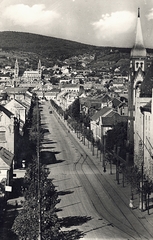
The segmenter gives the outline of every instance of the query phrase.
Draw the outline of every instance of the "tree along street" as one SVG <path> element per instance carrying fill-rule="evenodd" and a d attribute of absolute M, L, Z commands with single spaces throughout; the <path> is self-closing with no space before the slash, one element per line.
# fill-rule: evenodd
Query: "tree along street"
<path fill-rule="evenodd" d="M 117 184 L 113 182 L 109 183 L 109 175 L 102 172 L 101 165 L 95 163 L 90 155 L 77 140 L 74 135 L 74 133 L 69 132 L 52 107 L 51 107 L 50 102 L 47 101 L 41 104 L 42 109 L 41 114 L 41 121 L 45 128 L 49 130 L 46 134 L 41 148 L 44 156 L 48 156 L 48 166 L 50 170 L 50 179 L 51 177 L 60 194 L 61 202 L 57 205 L 60 209 L 58 213 L 59 217 L 74 217 L 75 221 L 71 223 L 72 218 L 68 219 L 68 224 L 72 229 L 77 228 L 85 233 L 83 239 L 145 239 L 153 239 L 153 227 L 150 223 L 143 219 L 141 221 L 140 217 L 136 211 L 129 208 L 129 199 L 126 199 L 124 194 L 119 195 L 116 188 L 118 188 Z M 49 159 L 51 157 L 55 164 L 50 164 Z M 84 217 L 84 222 L 80 222 L 83 218 L 80 217 Z"/>

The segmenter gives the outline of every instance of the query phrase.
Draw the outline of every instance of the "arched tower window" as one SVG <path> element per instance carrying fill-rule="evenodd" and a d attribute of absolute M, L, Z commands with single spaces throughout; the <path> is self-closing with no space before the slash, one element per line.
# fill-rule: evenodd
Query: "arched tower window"
<path fill-rule="evenodd" d="M 136 62 L 136 68 L 138 68 L 139 64 L 139 62 Z"/>

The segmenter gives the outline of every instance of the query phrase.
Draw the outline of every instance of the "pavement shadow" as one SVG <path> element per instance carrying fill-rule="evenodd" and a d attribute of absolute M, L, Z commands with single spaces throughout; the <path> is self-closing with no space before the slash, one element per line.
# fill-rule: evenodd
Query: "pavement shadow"
<path fill-rule="evenodd" d="M 43 127 L 47 127 L 47 124 L 45 123 L 42 124 L 42 122 L 40 126 L 43 128 Z M 45 120 L 46 118 L 42 119 L 40 120 Z"/>
<path fill-rule="evenodd" d="M 49 132 L 48 128 L 43 128 L 45 127 L 41 128 L 41 130 L 45 135 L 45 133 L 49 133 Z"/>
<path fill-rule="evenodd" d="M 50 164 L 57 163 L 58 162 L 56 158 L 56 155 L 60 153 L 60 152 L 45 151 L 41 151 L 40 154 L 40 158 L 42 163 L 47 165 Z"/>
<path fill-rule="evenodd" d="M 74 229 L 72 230 L 60 232 L 62 233 L 61 236 L 62 238 L 60 239 L 75 240 L 80 239 L 84 237 L 85 235 L 85 233 L 77 229 Z"/>
<path fill-rule="evenodd" d="M 40 146 L 40 150 L 53 149 L 56 147 L 49 147 L 51 146 L 46 147 L 42 146 L 41 148 Z"/>
<path fill-rule="evenodd" d="M 56 144 L 58 142 L 55 142 L 46 138 L 47 139 L 45 139 L 40 143 L 43 144 Z"/>
<path fill-rule="evenodd" d="M 57 192 L 59 196 L 63 196 L 66 195 L 71 194 L 75 191 L 70 191 L 66 190 L 68 191 L 59 191 Z"/>
<path fill-rule="evenodd" d="M 55 164 L 65 162 L 65 160 L 55 160 L 57 161 L 52 164 Z"/>
<path fill-rule="evenodd" d="M 67 216 L 69 217 L 64 217 L 60 219 L 59 219 L 61 227 L 69 228 L 70 227 L 75 226 L 79 226 L 83 224 L 88 222 L 88 221 L 92 220 L 92 218 L 87 216 Z"/>
<path fill-rule="evenodd" d="M 69 228 L 69 227 L 78 226 L 83 224 L 91 220 L 92 219 L 91 217 L 83 216 L 70 216 L 68 217 L 60 218 L 59 220 L 61 228 L 62 227 Z M 62 237 L 65 239 L 71 239 L 75 240 L 83 238 L 85 235 L 85 233 L 84 232 L 77 229 L 72 229 L 74 230 L 63 231 L 62 233 Z"/>

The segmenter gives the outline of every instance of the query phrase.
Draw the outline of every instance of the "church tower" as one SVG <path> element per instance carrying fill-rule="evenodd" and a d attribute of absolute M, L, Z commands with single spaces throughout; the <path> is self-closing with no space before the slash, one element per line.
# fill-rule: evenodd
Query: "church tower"
<path fill-rule="evenodd" d="M 41 77 L 42 72 L 41 67 L 41 62 L 39 58 L 38 67 L 38 73 L 40 79 Z"/>
<path fill-rule="evenodd" d="M 14 73 L 14 77 L 15 79 L 18 78 L 19 74 L 19 67 L 18 60 L 16 58 L 15 64 Z"/>
<path fill-rule="evenodd" d="M 135 43 L 131 51 L 130 58 L 129 80 L 128 99 L 128 134 L 127 139 L 128 137 L 128 142 L 132 147 L 134 143 L 134 130 L 135 112 L 135 99 L 136 95 L 139 90 L 140 86 L 144 79 L 146 70 L 146 65 L 147 55 L 146 50 L 144 46 L 143 36 L 142 32 L 140 16 L 140 10 L 138 7 L 138 15 L 136 28 L 136 32 Z"/>
<path fill-rule="evenodd" d="M 14 77 L 12 85 L 12 87 L 16 87 L 17 80 L 19 76 L 19 66 L 17 58 L 15 62 L 14 73 Z"/>

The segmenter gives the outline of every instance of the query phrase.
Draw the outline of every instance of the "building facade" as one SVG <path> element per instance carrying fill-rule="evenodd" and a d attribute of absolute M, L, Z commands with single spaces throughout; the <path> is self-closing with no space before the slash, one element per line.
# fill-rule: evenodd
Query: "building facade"
<path fill-rule="evenodd" d="M 138 8 L 138 16 L 136 30 L 136 34 L 135 43 L 131 51 L 130 68 L 129 80 L 128 111 L 128 141 L 129 145 L 133 146 L 134 154 L 134 163 L 141 171 L 143 168 L 143 174 L 150 178 L 148 179 L 153 179 L 153 118 L 153 95 L 152 91 L 153 87 L 153 80 L 152 82 L 153 74 L 153 62 L 151 65 L 147 57 L 148 55 L 144 46 L 143 37 L 140 18 L 140 11 Z"/>

